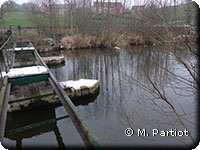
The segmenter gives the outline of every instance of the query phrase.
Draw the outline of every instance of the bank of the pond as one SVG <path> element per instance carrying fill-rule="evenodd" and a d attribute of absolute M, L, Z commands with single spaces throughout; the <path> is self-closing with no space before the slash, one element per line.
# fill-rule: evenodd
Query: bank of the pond
<path fill-rule="evenodd" d="M 174 44 L 191 43 L 196 41 L 197 39 L 197 34 L 193 32 L 190 32 L 190 33 L 178 35 L 170 34 L 170 33 L 163 37 L 154 37 L 149 35 L 137 34 L 124 34 L 126 33 L 118 34 L 113 34 L 96 36 L 88 35 L 83 35 L 79 34 L 62 37 L 61 38 L 56 40 L 51 38 L 43 37 L 33 37 L 30 39 L 26 39 L 31 41 L 35 46 L 37 50 L 41 53 L 45 53 L 47 54 L 51 52 L 52 53 L 56 52 L 60 53 L 60 51 L 68 50 L 89 49 L 115 49 L 115 47 L 125 48 L 131 46 L 135 47 L 140 46 L 163 46 L 167 44 Z"/>
<path fill-rule="evenodd" d="M 131 34 L 133 35 L 123 34 L 114 34 L 97 36 L 85 35 L 78 34 L 76 35 L 63 37 L 59 40 L 57 40 L 50 38 L 41 37 L 37 37 L 30 39 L 26 39 L 32 41 L 38 51 L 41 53 L 57 52 L 65 50 L 69 50 L 86 49 L 105 49 L 107 48 L 112 49 L 116 47 L 139 46 L 144 46 L 146 45 L 151 46 L 155 45 L 151 39 L 149 37 L 141 35 Z"/>
<path fill-rule="evenodd" d="M 39 52 L 48 52 L 64 50 L 68 50 L 87 49 L 96 49 L 98 48 L 103 49 L 107 48 L 112 49 L 116 47 L 120 47 L 137 46 L 152 46 L 169 44 L 176 43 L 186 43 L 195 42 L 196 38 L 196 35 L 192 34 L 187 35 L 169 36 L 169 38 L 159 39 L 161 40 L 156 40 L 147 36 L 133 34 L 131 35 L 124 34 L 118 35 L 117 34 L 113 35 L 96 37 L 96 36 L 85 35 L 85 36 L 78 34 L 79 35 L 69 36 L 63 37 L 60 42 L 56 42 L 52 39 L 48 38 L 49 39 L 44 39 L 45 42 L 41 43 L 38 44 L 38 48 Z"/>
<path fill-rule="evenodd" d="M 114 48 L 115 46 L 124 47 L 131 45 L 135 46 L 144 45 L 154 45 L 153 41 L 151 41 L 149 37 L 147 37 L 140 35 L 134 35 L 120 34 L 122 35 L 115 34 L 107 35 L 109 36 L 103 35 L 98 37 L 89 35 L 82 35 L 78 34 L 78 35 L 71 36 L 67 36 L 62 38 L 61 43 L 67 51 L 68 50 L 80 49 L 97 48 Z"/>

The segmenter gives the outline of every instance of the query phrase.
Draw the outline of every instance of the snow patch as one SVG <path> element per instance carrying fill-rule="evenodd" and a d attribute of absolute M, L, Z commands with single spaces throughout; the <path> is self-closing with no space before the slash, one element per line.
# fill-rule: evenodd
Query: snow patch
<path fill-rule="evenodd" d="M 75 89 L 80 89 L 82 86 L 91 87 L 98 83 L 99 81 L 98 80 L 86 79 L 80 79 L 78 80 L 72 80 L 61 82 L 60 83 L 60 84 L 62 88 L 73 87 Z"/>
<path fill-rule="evenodd" d="M 27 50 L 34 50 L 36 48 L 32 47 L 18 47 L 13 49 L 16 51 Z"/>
<path fill-rule="evenodd" d="M 28 76 L 42 74 L 46 74 L 48 73 L 47 68 L 46 68 L 43 66 L 31 66 L 31 67 L 15 68 L 10 69 L 8 73 L 7 74 L 4 72 L 2 72 L 2 76 L 8 76 L 10 78 L 14 78 Z"/>

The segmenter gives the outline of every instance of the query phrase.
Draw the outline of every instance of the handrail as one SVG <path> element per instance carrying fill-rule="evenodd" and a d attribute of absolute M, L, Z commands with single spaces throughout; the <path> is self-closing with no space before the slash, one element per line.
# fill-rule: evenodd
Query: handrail
<path fill-rule="evenodd" d="M 1 46 L 0 51 L 1 55 L 0 56 L 2 56 L 3 64 L 5 68 L 6 73 L 7 72 L 9 71 L 9 67 L 13 66 L 12 65 L 12 62 L 14 61 L 12 61 L 14 57 L 14 45 L 15 41 L 13 41 L 14 37 L 14 36 L 15 35 L 11 34 L 5 43 Z M 5 48 L 8 44 L 8 48 L 7 49 L 11 49 L 12 50 L 8 52 L 8 50 L 7 50 L 6 51 Z M 3 52 L 4 51 L 5 50 L 5 53 L 5 57 Z M 3 69 L 0 70 L 3 71 Z M 2 79 L 2 76 L 1 77 Z"/>
<path fill-rule="evenodd" d="M 14 36 L 15 35 L 11 34 L 5 43 L 0 47 L 0 52 L 2 50 L 4 46 L 8 43 L 10 39 L 14 37 Z"/>

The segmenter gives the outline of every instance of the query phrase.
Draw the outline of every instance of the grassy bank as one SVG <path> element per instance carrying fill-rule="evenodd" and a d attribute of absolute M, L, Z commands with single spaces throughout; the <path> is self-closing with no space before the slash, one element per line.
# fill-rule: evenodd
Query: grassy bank
<path fill-rule="evenodd" d="M 6 13 L 5 18 L 5 27 L 7 27 L 8 29 L 9 25 L 16 27 L 19 25 L 23 27 L 29 26 L 33 26 L 33 25 L 30 21 L 26 13 L 27 12 L 13 11 L 15 12 L 10 12 Z"/>

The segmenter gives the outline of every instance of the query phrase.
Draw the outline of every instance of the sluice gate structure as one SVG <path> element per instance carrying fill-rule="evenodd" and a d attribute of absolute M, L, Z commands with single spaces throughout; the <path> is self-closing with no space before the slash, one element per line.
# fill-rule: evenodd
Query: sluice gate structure
<path fill-rule="evenodd" d="M 75 106 L 62 88 L 57 80 L 51 72 L 48 67 L 42 59 L 38 52 L 34 47 L 32 43 L 28 41 L 22 42 L 16 42 L 13 34 L 11 34 L 7 41 L 1 46 L 0 51 L 0 60 L 1 64 L 0 71 L 0 75 L 1 79 L 0 84 L 1 89 L 0 94 L 0 141 L 4 144 L 5 135 L 15 134 L 21 132 L 55 122 L 62 119 L 68 118 L 72 120 L 73 124 L 77 130 L 81 137 L 86 147 L 93 148 L 101 148 L 100 144 L 97 137 L 92 133 L 88 127 L 87 123 L 83 120 L 76 110 Z M 6 124 L 8 109 L 9 104 L 14 103 L 18 103 L 24 101 L 30 101 L 36 98 L 48 96 L 56 94 L 67 113 L 67 115 L 56 118 L 47 119 L 47 120 L 24 126 L 6 131 Z M 12 88 L 12 86 L 18 85 L 19 86 L 32 83 L 43 82 L 41 81 L 46 81 L 50 83 L 50 84 L 53 89 L 53 93 L 50 93 L 31 97 L 27 97 L 23 99 L 17 99 L 10 101 L 9 98 Z M 32 60 L 32 63 L 27 63 L 26 59 L 27 60 Z"/>

